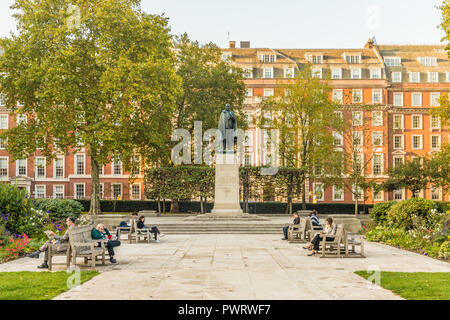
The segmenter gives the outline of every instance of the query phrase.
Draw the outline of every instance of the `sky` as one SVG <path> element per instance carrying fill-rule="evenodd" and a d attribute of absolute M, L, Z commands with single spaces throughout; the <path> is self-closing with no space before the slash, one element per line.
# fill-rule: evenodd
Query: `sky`
<path fill-rule="evenodd" d="M 142 0 L 142 7 L 146 13 L 163 14 L 171 19 L 169 23 L 174 34 L 188 33 L 191 39 L 197 40 L 201 43 L 213 42 L 222 47 L 228 47 L 228 40 L 241 41 L 251 41 L 251 47 L 290 48 L 361 48 L 369 37 L 375 36 L 378 44 L 439 44 L 444 34 L 438 27 L 441 19 L 440 12 L 436 7 L 441 4 L 443 0 L 267 0 Z M 0 36 L 8 36 L 15 28 L 15 24 L 10 6 L 15 0 L 0 0 Z"/>

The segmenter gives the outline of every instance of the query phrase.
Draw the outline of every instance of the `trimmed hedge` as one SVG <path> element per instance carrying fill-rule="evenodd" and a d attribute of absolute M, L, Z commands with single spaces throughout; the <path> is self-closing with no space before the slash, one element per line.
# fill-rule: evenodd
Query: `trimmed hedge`
<path fill-rule="evenodd" d="M 101 200 L 101 208 L 102 212 L 131 212 L 145 210 L 158 210 L 158 205 L 156 201 L 132 201 L 120 200 L 116 201 L 106 200 Z M 322 203 L 318 204 L 306 203 L 306 209 L 310 210 L 316 209 L 321 214 L 354 214 L 354 203 L 345 204 L 339 203 L 335 204 L 331 203 Z M 286 203 L 276 202 L 249 202 L 249 213 L 254 214 L 281 214 L 285 212 L 286 208 Z M 187 202 L 179 202 L 179 210 L 181 213 L 196 212 L 200 212 L 200 202 L 196 201 L 191 201 Z M 83 205 L 84 211 L 88 212 L 90 207 L 90 200 L 77 200 Z M 302 209 L 302 203 L 293 203 L 293 210 L 294 212 Z M 206 208 L 209 213 L 213 208 L 213 202 L 208 202 Z M 166 212 L 169 213 L 171 203 L 170 201 L 166 201 Z M 365 212 L 368 213 L 368 209 L 374 207 L 367 203 L 365 207 Z M 360 212 L 364 211 L 364 205 L 358 205 Z M 241 207 L 243 207 L 243 202 L 241 202 Z"/>

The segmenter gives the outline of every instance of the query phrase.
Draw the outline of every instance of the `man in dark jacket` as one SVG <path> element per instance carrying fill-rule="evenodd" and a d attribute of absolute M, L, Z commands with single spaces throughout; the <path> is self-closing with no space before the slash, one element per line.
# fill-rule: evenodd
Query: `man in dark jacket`
<path fill-rule="evenodd" d="M 296 211 L 293 215 L 294 221 L 293 219 L 293 224 L 296 225 L 298 225 L 300 223 L 300 219 L 298 214 Z M 281 239 L 283 240 L 288 240 L 288 234 L 289 226 L 284 226 L 283 229 L 284 238 Z"/>
<path fill-rule="evenodd" d="M 110 258 L 110 262 L 113 263 L 117 263 L 117 262 L 114 258 L 114 247 L 117 247 L 121 245 L 121 242 L 118 240 L 111 240 L 111 236 L 108 229 L 102 224 L 98 224 L 97 227 L 92 229 L 91 233 L 92 239 L 97 240 L 108 240 L 106 244 L 106 247 L 108 251 Z M 100 247 L 101 243 L 99 243 Z"/>

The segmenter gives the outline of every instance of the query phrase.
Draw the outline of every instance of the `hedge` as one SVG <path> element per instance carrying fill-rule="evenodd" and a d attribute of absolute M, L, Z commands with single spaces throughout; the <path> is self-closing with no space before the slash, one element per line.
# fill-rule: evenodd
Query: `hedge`
<path fill-rule="evenodd" d="M 156 201 L 132 201 L 120 200 L 116 201 L 106 200 L 101 200 L 101 208 L 102 212 L 131 212 L 145 210 L 158 210 L 158 205 Z M 305 208 L 308 210 L 316 209 L 320 214 L 354 214 L 354 204 L 350 203 L 346 204 L 338 203 L 321 203 L 317 204 L 307 203 Z M 286 203 L 278 202 L 249 202 L 249 213 L 254 214 L 281 214 L 285 212 L 286 207 Z M 200 201 L 187 201 L 185 202 L 179 202 L 179 209 L 180 213 L 196 212 L 200 212 Z M 90 200 L 78 200 L 83 206 L 85 211 L 89 211 L 90 205 Z M 293 211 L 302 210 L 302 203 L 293 203 Z M 208 202 L 206 208 L 209 213 L 213 208 L 213 202 Z M 171 203 L 170 201 L 166 201 L 166 212 L 169 212 Z M 365 207 L 365 212 L 368 213 L 368 209 L 374 207 L 367 203 Z M 364 211 L 364 204 L 359 204 L 359 212 Z M 243 207 L 243 202 L 241 202 L 241 207 Z M 115 211 L 114 208 L 114 201 L 115 203 Z"/>

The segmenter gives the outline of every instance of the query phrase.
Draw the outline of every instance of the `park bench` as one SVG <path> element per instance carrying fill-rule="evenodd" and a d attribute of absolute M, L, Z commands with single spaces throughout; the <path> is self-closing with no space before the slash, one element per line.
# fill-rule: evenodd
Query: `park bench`
<path fill-rule="evenodd" d="M 85 265 L 87 265 L 89 260 L 91 260 L 91 265 L 94 270 L 96 266 L 97 257 L 101 257 L 102 265 L 105 265 L 105 252 L 107 252 L 105 244 L 109 240 L 93 240 L 91 234 L 92 226 L 83 226 L 69 230 L 69 242 L 71 250 L 72 258 L 72 262 L 75 267 L 76 265 L 76 258 L 80 257 L 84 258 Z M 102 243 L 99 248 L 98 243 Z"/>
<path fill-rule="evenodd" d="M 346 252 L 346 234 L 344 229 L 344 225 L 338 223 L 336 234 L 334 235 L 324 235 L 322 240 L 320 243 L 320 247 L 319 249 L 321 254 L 320 255 L 321 258 L 330 256 L 334 256 L 341 257 L 342 251 Z M 332 238 L 332 240 L 327 241 L 327 238 Z"/>
<path fill-rule="evenodd" d="M 69 243 L 65 243 L 59 244 L 55 243 L 51 243 L 48 247 L 48 270 L 51 271 L 54 265 L 64 265 L 68 268 L 70 267 L 71 259 L 71 248 Z M 53 263 L 53 257 L 57 256 L 66 256 L 66 262 L 64 263 Z M 50 238 L 50 242 L 54 239 Z"/>
<path fill-rule="evenodd" d="M 134 238 L 135 242 L 136 243 L 137 243 L 142 239 L 143 239 L 149 243 L 150 243 L 151 237 L 151 233 L 149 229 L 141 229 L 137 228 L 137 222 L 135 219 L 131 219 L 130 224 L 130 228 L 128 238 L 128 239 L 131 245 L 132 242 Z"/>
<path fill-rule="evenodd" d="M 305 234 L 304 237 L 305 242 L 311 242 L 311 241 L 317 233 L 319 233 L 323 230 L 323 226 L 314 226 L 312 225 L 312 221 L 310 218 L 306 218 Z"/>
<path fill-rule="evenodd" d="M 300 220 L 299 224 L 292 224 L 288 225 L 288 241 L 292 243 L 293 242 L 300 242 L 304 241 L 304 234 L 305 230 L 306 222 L 304 218 L 300 218 Z"/>
<path fill-rule="evenodd" d="M 345 232 L 345 256 L 348 257 L 365 258 L 364 251 L 364 240 L 362 235 L 350 232 Z M 360 248 L 359 252 L 357 251 L 356 250 L 356 246 Z"/>

